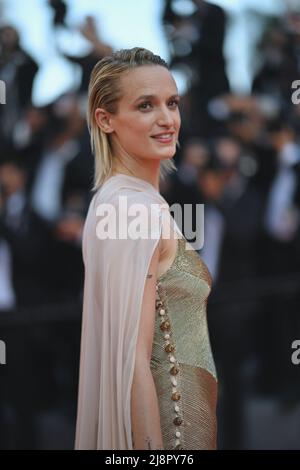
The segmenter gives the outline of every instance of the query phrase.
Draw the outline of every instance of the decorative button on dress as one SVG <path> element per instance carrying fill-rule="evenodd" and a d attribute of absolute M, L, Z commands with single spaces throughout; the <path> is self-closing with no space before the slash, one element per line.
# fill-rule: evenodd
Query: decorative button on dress
<path fill-rule="evenodd" d="M 211 289 L 211 277 L 206 266 L 195 250 L 187 250 L 185 238 L 179 238 L 175 258 L 171 266 L 158 280 L 156 287 L 157 294 L 156 305 L 156 320 L 151 362 L 151 368 L 156 388 L 159 403 L 161 424 L 164 445 L 164 449 L 215 449 L 217 429 L 216 418 L 217 390 L 217 376 L 211 350 L 207 323 L 206 310 L 207 298 Z"/>

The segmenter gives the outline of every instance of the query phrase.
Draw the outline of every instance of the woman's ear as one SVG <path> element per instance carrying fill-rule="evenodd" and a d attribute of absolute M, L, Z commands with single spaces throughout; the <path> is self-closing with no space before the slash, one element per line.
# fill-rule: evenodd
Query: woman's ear
<path fill-rule="evenodd" d="M 95 119 L 99 128 L 104 132 L 107 133 L 111 133 L 115 130 L 112 127 L 109 114 L 105 109 L 101 108 L 96 108 L 95 113 Z"/>

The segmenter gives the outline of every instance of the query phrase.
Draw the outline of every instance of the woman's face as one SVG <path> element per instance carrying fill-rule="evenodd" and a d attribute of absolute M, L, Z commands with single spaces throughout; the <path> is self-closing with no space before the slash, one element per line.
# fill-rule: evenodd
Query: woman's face
<path fill-rule="evenodd" d="M 170 72 L 162 66 L 156 65 L 139 66 L 129 71 L 121 77 L 121 88 L 124 96 L 118 101 L 118 112 L 114 115 L 109 114 L 109 121 L 113 148 L 120 148 L 126 151 L 131 157 L 160 160 L 172 158 L 175 154 L 181 120 L 178 106 L 179 98 L 176 84 Z"/>

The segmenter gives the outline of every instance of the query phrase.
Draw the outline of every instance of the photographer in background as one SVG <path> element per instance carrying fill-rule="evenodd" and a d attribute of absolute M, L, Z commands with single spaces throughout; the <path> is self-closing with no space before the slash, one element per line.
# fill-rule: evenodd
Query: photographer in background
<path fill-rule="evenodd" d="M 9 106 L 0 106 L 0 118 L 1 122 L 0 131 L 0 140 L 1 144 L 10 144 L 13 130 L 17 121 L 31 103 L 31 98 L 34 79 L 38 70 L 38 66 L 31 56 L 22 49 L 20 45 L 20 38 L 16 29 L 11 26 L 7 25 L 0 27 L 0 79 L 5 82 L 6 90 L 6 94 L 9 98 Z"/>
<path fill-rule="evenodd" d="M 20 161 L 12 156 L 7 157 L 0 165 L 0 186 L 1 190 L 0 203 L 0 239 L 3 264 L 1 266 L 2 278 L 6 280 L 5 284 L 8 289 L 6 310 L 16 307 L 24 307 L 37 305 L 47 299 L 47 287 L 43 280 L 45 269 L 44 260 L 45 248 L 48 238 L 48 228 L 41 218 L 30 208 L 25 192 L 27 172 Z"/>

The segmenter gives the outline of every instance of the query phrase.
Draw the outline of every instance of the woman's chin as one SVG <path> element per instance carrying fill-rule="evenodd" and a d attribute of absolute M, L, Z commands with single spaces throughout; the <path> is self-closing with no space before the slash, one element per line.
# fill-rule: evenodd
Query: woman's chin
<path fill-rule="evenodd" d="M 167 149 L 162 149 L 162 151 L 158 152 L 157 153 L 161 159 L 170 159 L 174 157 L 176 152 L 176 148 L 165 148 Z"/>

